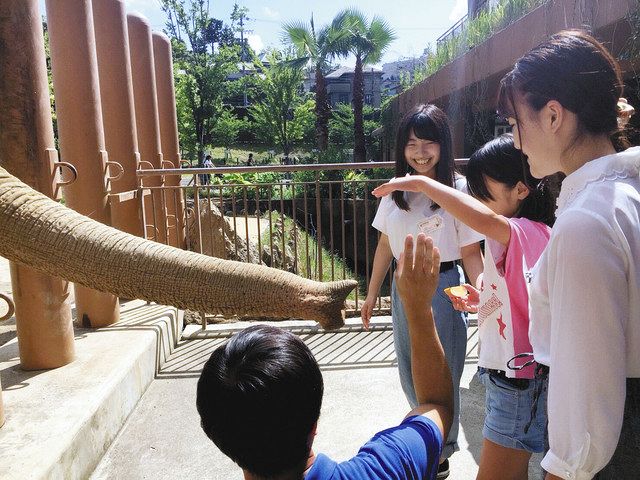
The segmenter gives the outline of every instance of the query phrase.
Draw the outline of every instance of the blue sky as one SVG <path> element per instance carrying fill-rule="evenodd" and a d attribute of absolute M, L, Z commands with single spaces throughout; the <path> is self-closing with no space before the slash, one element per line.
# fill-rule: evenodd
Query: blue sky
<path fill-rule="evenodd" d="M 397 38 L 388 49 L 384 57 L 383 62 L 404 58 L 419 57 L 428 44 L 435 45 L 435 40 L 467 12 L 467 0 L 355 0 L 351 3 L 337 0 L 323 0 L 319 1 L 307 0 L 238 0 L 239 5 L 247 7 L 250 20 L 246 27 L 250 29 L 249 40 L 253 48 L 259 51 L 264 47 L 281 45 L 282 23 L 300 20 L 308 21 L 313 12 L 316 26 L 328 23 L 338 11 L 348 6 L 355 6 L 370 18 L 374 15 L 381 15 L 396 32 Z M 163 30 L 165 22 L 165 17 L 160 8 L 160 0 L 125 0 L 127 10 L 141 13 L 149 19 L 154 30 Z M 227 22 L 234 5 L 234 0 L 215 1 L 210 0 L 211 15 Z M 353 60 L 347 59 L 340 62 L 345 65 L 353 65 Z"/>

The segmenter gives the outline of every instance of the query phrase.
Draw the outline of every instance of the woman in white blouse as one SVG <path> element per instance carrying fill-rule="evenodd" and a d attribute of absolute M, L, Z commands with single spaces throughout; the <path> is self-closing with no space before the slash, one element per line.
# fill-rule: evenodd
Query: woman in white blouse
<path fill-rule="evenodd" d="M 558 201 L 557 218 L 549 244 L 533 272 L 530 291 L 531 315 L 530 337 L 536 361 L 549 367 L 548 408 L 549 449 L 542 462 L 549 479 L 627 479 L 640 477 L 640 148 L 626 148 L 622 129 L 631 107 L 619 102 L 623 87 L 619 67 L 608 51 L 596 40 L 581 31 L 565 31 L 555 35 L 521 58 L 502 80 L 498 108 L 513 127 L 516 144 L 527 157 L 533 175 L 540 178 L 559 172 L 566 174 Z"/>

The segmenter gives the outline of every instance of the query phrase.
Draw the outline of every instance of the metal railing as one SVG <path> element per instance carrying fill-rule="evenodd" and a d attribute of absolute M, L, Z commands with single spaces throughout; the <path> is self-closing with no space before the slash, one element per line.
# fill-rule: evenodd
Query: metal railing
<path fill-rule="evenodd" d="M 360 285 L 348 298 L 347 313 L 356 316 L 366 293 L 374 253 L 379 233 L 371 226 L 379 201 L 371 195 L 371 190 L 391 177 L 392 169 L 385 175 L 379 170 L 394 168 L 394 162 L 371 162 L 365 163 L 290 165 L 137 170 L 146 237 L 208 255 L 284 269 L 313 280 L 328 281 L 349 278 L 357 279 Z M 164 216 L 157 214 L 169 205 L 180 203 L 180 198 L 184 203 L 184 244 L 179 243 L 180 236 L 171 233 L 180 223 L 177 219 L 158 222 Z M 392 275 L 391 268 L 380 294 L 375 314 L 388 314 L 389 296 Z M 163 179 L 169 175 L 181 175 L 182 180 L 179 186 L 167 186 Z M 370 178 L 362 172 L 375 173 L 385 178 Z"/>
<path fill-rule="evenodd" d="M 465 29 L 469 18 L 466 14 L 436 40 L 436 48 L 438 49 L 450 39 L 456 37 L 462 33 Z"/>
<path fill-rule="evenodd" d="M 385 182 L 393 175 L 394 162 L 369 162 L 365 163 L 350 163 L 171 169 L 141 169 L 136 172 L 138 177 L 145 237 L 181 248 L 217 257 L 251 263 L 258 263 L 289 271 L 313 280 L 328 281 L 350 278 L 358 280 L 358 287 L 347 299 L 347 315 L 357 316 L 366 295 L 379 234 L 371 225 L 380 201 L 370 194 L 374 187 Z M 388 315 L 393 265 L 383 282 L 374 315 Z M 184 218 L 180 219 L 158 215 L 170 205 L 178 212 L 178 204 L 185 204 Z M 164 180 L 171 175 L 180 175 L 182 180 L 178 186 L 168 186 Z M 464 170 L 468 158 L 455 160 L 457 169 Z M 182 224 L 185 235 L 176 234 Z"/>

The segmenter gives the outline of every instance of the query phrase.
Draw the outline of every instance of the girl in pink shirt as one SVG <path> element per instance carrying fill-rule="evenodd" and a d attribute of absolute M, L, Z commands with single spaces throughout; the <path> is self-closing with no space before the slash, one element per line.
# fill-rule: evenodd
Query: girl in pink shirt
<path fill-rule="evenodd" d="M 422 176 L 413 176 L 394 180 L 375 189 L 373 195 L 383 196 L 397 190 L 422 192 L 455 217 L 480 233 L 486 235 L 484 269 L 477 288 L 466 284 L 467 295 L 460 297 L 449 294 L 456 309 L 478 313 L 480 348 L 478 365 L 480 381 L 486 386 L 486 412 L 478 479 L 526 479 L 530 454 L 544 452 L 546 424 L 546 378 L 535 378 L 535 364 L 524 366 L 530 358 L 518 356 L 532 351 L 528 334 L 528 273 L 537 261 L 548 242 L 553 221 L 554 199 L 546 184 L 537 185 L 519 151 L 515 149 L 512 135 L 504 135 L 489 142 L 472 155 L 467 166 L 468 195 Z"/>

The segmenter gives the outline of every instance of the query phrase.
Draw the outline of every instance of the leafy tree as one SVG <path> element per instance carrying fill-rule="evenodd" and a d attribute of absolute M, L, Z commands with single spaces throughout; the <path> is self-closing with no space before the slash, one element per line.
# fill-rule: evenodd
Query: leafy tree
<path fill-rule="evenodd" d="M 239 133 L 246 122 L 246 119 L 238 119 L 231 109 L 224 109 L 218 118 L 213 129 L 214 144 L 228 148 L 236 142 Z"/>
<path fill-rule="evenodd" d="M 354 135 L 354 159 L 357 163 L 366 161 L 365 137 L 363 119 L 364 91 L 364 84 L 363 65 L 380 62 L 383 53 L 395 38 L 395 34 L 389 25 L 379 16 L 374 16 L 370 23 L 364 14 L 357 9 L 349 8 L 338 14 L 343 18 L 342 25 L 349 33 L 349 50 L 356 57 L 353 85 Z"/>
<path fill-rule="evenodd" d="M 231 30 L 235 33 L 239 33 L 241 37 L 240 39 L 236 38 L 234 40 L 236 45 L 240 46 L 241 50 L 241 62 L 250 62 L 255 55 L 255 53 L 249 44 L 247 38 L 244 38 L 244 30 L 245 32 L 244 24 L 245 20 L 250 20 L 247 16 L 248 11 L 249 11 L 247 7 L 241 7 L 235 2 L 230 18 L 231 20 Z"/>
<path fill-rule="evenodd" d="M 305 100 L 302 94 L 303 71 L 289 63 L 292 58 L 291 54 L 274 51 L 269 55 L 269 66 L 260 65 L 264 73 L 264 77 L 261 82 L 262 98 L 249 108 L 256 127 L 258 136 L 267 143 L 277 145 L 287 159 L 295 143 L 300 141 L 304 137 L 305 126 L 312 122 L 313 114 L 313 106 L 311 102 Z"/>
<path fill-rule="evenodd" d="M 332 117 L 329 123 L 329 138 L 331 145 L 338 146 L 344 148 L 353 148 L 353 135 L 355 119 L 354 112 L 350 105 L 346 104 L 338 104 L 334 107 Z M 367 149 L 372 157 L 378 148 L 378 140 L 372 136 L 372 132 L 380 126 L 380 122 L 375 119 L 379 117 L 379 111 L 368 105 L 365 105 L 363 111 L 363 128 L 365 135 Z"/>
<path fill-rule="evenodd" d="M 308 24 L 302 21 L 289 23 L 284 25 L 283 39 L 295 47 L 298 57 L 295 61 L 298 65 L 311 65 L 315 72 L 315 85 L 316 143 L 319 150 L 323 151 L 327 149 L 328 143 L 328 126 L 331 110 L 328 102 L 325 77 L 330 62 L 336 55 L 343 55 L 347 53 L 347 32 L 342 25 L 344 17 L 339 15 L 335 17 L 331 24 L 324 26 L 316 33 L 313 16 Z"/>
<path fill-rule="evenodd" d="M 225 26 L 222 21 L 209 16 L 207 0 L 161 0 L 162 9 L 168 18 L 165 31 L 171 38 L 176 69 L 176 90 L 181 141 L 197 150 L 197 157 L 201 159 L 205 145 L 212 143 L 216 119 L 223 111 L 224 101 L 228 94 L 229 84 L 227 77 L 236 70 L 239 57 L 233 31 L 230 26 Z"/>

